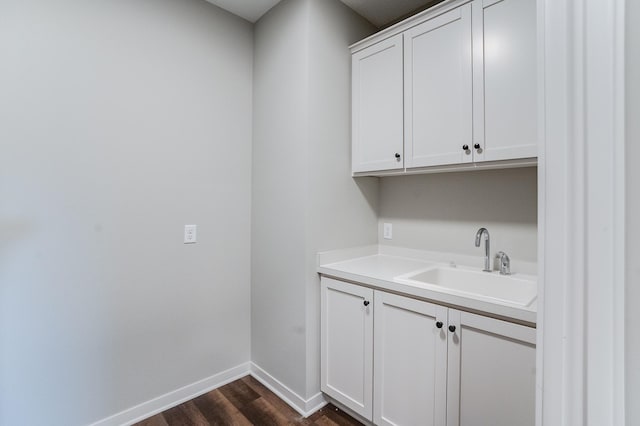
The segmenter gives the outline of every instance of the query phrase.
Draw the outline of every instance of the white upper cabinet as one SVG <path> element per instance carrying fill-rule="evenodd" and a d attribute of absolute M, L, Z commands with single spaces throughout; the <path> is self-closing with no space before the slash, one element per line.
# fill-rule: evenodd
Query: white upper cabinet
<path fill-rule="evenodd" d="M 537 77 L 536 2 L 532 0 L 477 0 L 473 3 L 474 11 L 474 59 L 474 145 L 479 144 L 483 149 L 474 151 L 474 161 L 491 161 L 533 157 L 537 157 Z"/>
<path fill-rule="evenodd" d="M 358 52 L 352 56 L 352 168 L 354 172 L 381 170 L 403 169 L 403 94 L 402 35 L 399 34 Z"/>
<path fill-rule="evenodd" d="M 406 155 L 405 164 L 406 168 L 453 164 L 473 161 L 469 149 L 463 150 L 463 145 L 469 146 L 472 136 L 472 45 L 471 4 L 467 4 L 414 27 L 404 34 L 405 101 Z"/>
<path fill-rule="evenodd" d="M 456 0 L 442 3 L 353 46 L 353 173 L 381 174 L 428 171 L 443 168 L 501 167 L 507 165 L 533 165 L 537 156 L 537 17 L 535 0 Z"/>

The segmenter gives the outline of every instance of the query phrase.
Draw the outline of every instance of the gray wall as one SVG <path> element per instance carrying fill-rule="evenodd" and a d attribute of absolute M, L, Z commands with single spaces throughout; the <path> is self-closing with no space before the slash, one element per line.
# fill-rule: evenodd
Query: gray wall
<path fill-rule="evenodd" d="M 637 24 L 640 20 L 640 1 L 630 0 L 625 3 L 627 8 L 626 25 L 626 87 L 627 91 L 626 108 L 626 193 L 626 239 L 626 343 L 626 368 L 627 390 L 626 404 L 627 414 L 627 424 L 631 426 L 640 424 L 640 348 L 640 334 L 638 330 L 640 323 L 640 266 L 640 224 L 638 220 L 640 216 L 640 192 L 638 188 L 640 181 L 640 170 L 635 162 L 640 156 L 640 89 L 640 82 L 638 78 L 640 71 L 640 29 Z"/>
<path fill-rule="evenodd" d="M 252 212 L 252 360 L 305 400 L 319 391 L 319 288 L 315 265 L 316 251 L 376 243 L 377 180 L 373 179 L 355 181 L 350 176 L 350 55 L 348 45 L 371 33 L 375 29 L 337 0 L 285 0 L 259 20 L 255 28 L 253 187 Z"/>
<path fill-rule="evenodd" d="M 475 234 L 479 227 L 485 227 L 490 231 L 492 252 L 503 250 L 513 259 L 537 262 L 537 168 L 526 168 L 454 173 L 446 173 L 382 178 L 380 184 L 380 195 L 379 240 L 381 244 L 476 256 L 483 256 L 483 249 L 474 247 Z M 384 240 L 382 232 L 384 222 L 391 222 L 393 226 L 393 240 Z"/>
<path fill-rule="evenodd" d="M 286 0 L 260 19 L 255 26 L 253 131 L 252 218 L 251 251 L 252 361 L 301 395 L 305 387 L 305 290 L 303 278 L 305 271 L 306 182 L 307 120 L 307 42 L 306 28 L 308 3 L 301 0 Z"/>
<path fill-rule="evenodd" d="M 473 236 L 478 226 L 489 226 L 495 246 L 523 259 L 535 260 L 535 169 L 385 178 L 350 178 L 350 55 L 347 47 L 376 29 L 337 0 L 285 0 L 257 23 L 254 34 L 250 24 L 202 1 L 141 0 L 92 2 L 31 0 L 0 3 L 0 317 L 0 424 L 87 424 L 252 359 L 304 399 L 319 391 L 319 285 L 314 263 L 317 251 L 376 243 L 383 221 L 394 222 L 394 240 L 380 243 L 474 255 Z M 182 245 L 183 224 L 198 224 L 198 244 Z"/>
<path fill-rule="evenodd" d="M 250 225 L 252 61 L 252 25 L 202 1 L 145 0 L 113 1 L 1 1 L 0 6 L 0 327 L 0 425 L 84 425 L 250 360 Z M 183 246 L 183 225 L 197 223 L 199 243 Z"/>
<path fill-rule="evenodd" d="M 376 243 L 376 233 L 379 187 L 377 178 L 351 178 L 351 55 L 347 46 L 373 33 L 377 29 L 338 0 L 311 0 L 310 5 L 309 36 L 309 149 L 307 153 L 308 176 L 306 270 L 307 294 L 307 397 L 320 390 L 320 288 L 316 262 L 316 252 Z"/>

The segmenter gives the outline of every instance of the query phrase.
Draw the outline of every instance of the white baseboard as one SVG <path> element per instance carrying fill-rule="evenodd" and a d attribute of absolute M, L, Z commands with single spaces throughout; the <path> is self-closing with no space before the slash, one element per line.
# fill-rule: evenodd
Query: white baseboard
<path fill-rule="evenodd" d="M 251 362 L 250 374 L 299 413 L 306 418 L 328 403 L 320 392 L 308 399 L 304 399 L 297 394 L 281 382 L 272 376 L 255 363 Z"/>
<path fill-rule="evenodd" d="M 251 367 L 249 362 L 247 362 L 209 377 L 175 390 L 153 399 L 140 404 L 92 424 L 91 426 L 121 426 L 130 425 L 185 402 L 210 391 L 247 375 L 251 372 Z"/>
<path fill-rule="evenodd" d="M 305 418 L 314 413 L 328 403 L 321 392 L 308 399 L 304 399 L 256 364 L 251 362 L 247 362 L 209 377 L 170 392 L 120 412 L 116 414 L 91 424 L 90 426 L 128 426 L 183 403 L 249 374 L 273 392 Z"/>

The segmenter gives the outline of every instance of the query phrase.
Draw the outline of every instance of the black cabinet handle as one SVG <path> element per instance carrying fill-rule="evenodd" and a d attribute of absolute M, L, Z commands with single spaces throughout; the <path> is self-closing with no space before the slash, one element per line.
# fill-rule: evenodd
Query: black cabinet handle
<path fill-rule="evenodd" d="M 436 326 L 439 330 L 440 329 L 443 327 L 443 322 L 439 321 L 436 322 Z"/>
<path fill-rule="evenodd" d="M 364 300 L 363 304 L 365 305 L 363 306 L 367 306 L 371 303 L 369 301 L 365 300 Z"/>
<path fill-rule="evenodd" d="M 401 157 L 402 156 L 398 153 L 395 153 L 395 158 L 399 160 Z"/>
<path fill-rule="evenodd" d="M 480 149 L 480 144 L 478 143 L 477 142 L 474 146 L 475 149 Z"/>
<path fill-rule="evenodd" d="M 464 144 L 462 147 L 463 150 L 466 151 L 470 148 L 469 147 L 467 144 Z"/>
<path fill-rule="evenodd" d="M 456 326 L 454 325 L 450 325 L 448 328 L 450 332 L 453 332 L 451 333 L 455 332 L 456 328 Z"/>

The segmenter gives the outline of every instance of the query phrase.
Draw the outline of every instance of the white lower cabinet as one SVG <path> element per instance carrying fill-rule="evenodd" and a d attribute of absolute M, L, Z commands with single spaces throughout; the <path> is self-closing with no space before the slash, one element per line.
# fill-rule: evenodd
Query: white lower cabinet
<path fill-rule="evenodd" d="M 375 290 L 374 342 L 374 423 L 380 425 L 444 425 L 446 420 L 447 338 L 443 324 L 447 322 L 447 308 L 433 304 Z"/>
<path fill-rule="evenodd" d="M 533 425 L 535 418 L 535 328 L 525 326 L 462 311 L 329 278 L 322 276 L 321 339 L 321 380 L 323 392 L 376 425 L 492 426 Z"/>
<path fill-rule="evenodd" d="M 535 422 L 535 347 L 536 329 L 458 310 L 449 309 L 449 327 L 455 327 L 455 332 L 449 332 L 448 357 L 447 416 L 447 426 L 533 426 Z"/>
<path fill-rule="evenodd" d="M 373 320 L 373 290 L 368 288 L 322 277 L 321 285 L 321 390 L 325 393 L 365 418 L 371 420 L 372 416 Z"/>

